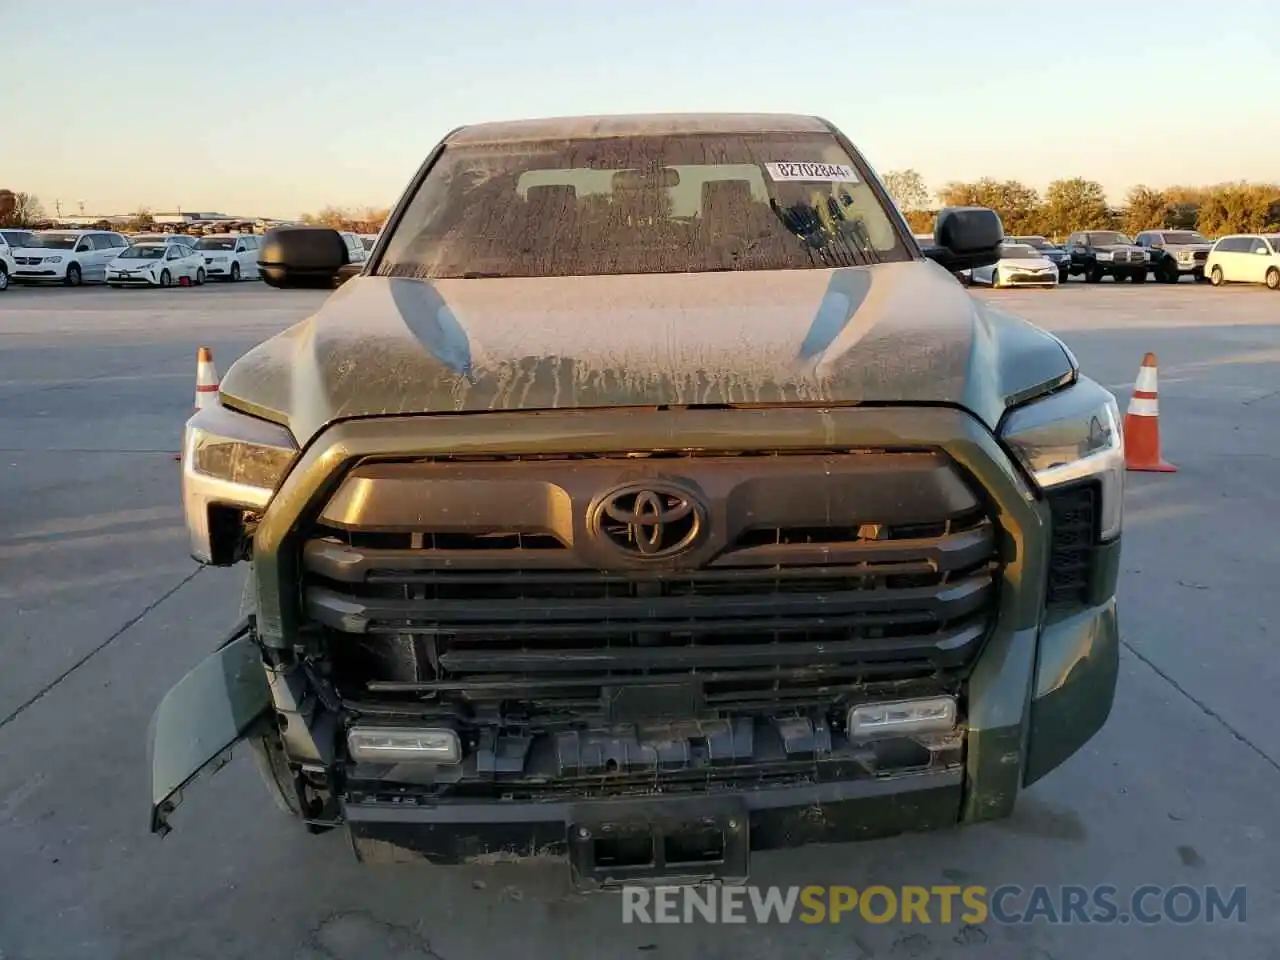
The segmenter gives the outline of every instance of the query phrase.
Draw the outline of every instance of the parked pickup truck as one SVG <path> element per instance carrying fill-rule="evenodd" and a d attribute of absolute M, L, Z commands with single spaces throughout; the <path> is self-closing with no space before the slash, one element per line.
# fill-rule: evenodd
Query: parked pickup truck
<path fill-rule="evenodd" d="M 182 793 L 245 740 L 276 803 L 313 832 L 341 828 L 366 863 L 421 857 L 439 864 L 562 861 L 579 889 L 746 878 L 752 851 L 985 821 L 1010 815 L 1020 790 L 1061 765 L 1099 731 L 1112 706 L 1118 667 L 1116 600 L 1123 470 L 1118 406 L 1054 335 L 971 297 L 952 274 L 995 262 L 1003 233 L 998 215 L 980 207 L 942 210 L 930 246 L 921 248 L 867 161 L 839 130 L 814 116 L 714 114 L 534 120 L 460 127 L 432 151 L 392 214 L 372 259 L 356 264 L 334 230 L 284 227 L 267 233 L 258 257 L 268 285 L 337 287 L 313 315 L 249 351 L 225 371 L 216 400 L 187 421 L 181 481 L 192 555 L 205 565 L 248 565 L 247 617 L 161 701 L 151 726 L 152 829 L 167 831 Z"/>
<path fill-rule="evenodd" d="M 1066 246 L 1070 261 L 1069 274 L 1083 276 L 1087 282 L 1096 283 L 1109 276 L 1118 282 L 1127 279 L 1135 283 L 1141 283 L 1146 281 L 1151 259 L 1149 252 L 1137 245 L 1123 233 L 1111 231 L 1090 231 L 1070 234 Z"/>
<path fill-rule="evenodd" d="M 1137 244 L 1147 250 L 1151 257 L 1150 268 L 1157 280 L 1167 283 L 1176 283 L 1185 275 L 1190 275 L 1200 282 L 1206 281 L 1205 266 L 1213 243 L 1198 232 L 1182 230 L 1164 230 L 1160 231 L 1144 231 L 1135 238 Z"/>

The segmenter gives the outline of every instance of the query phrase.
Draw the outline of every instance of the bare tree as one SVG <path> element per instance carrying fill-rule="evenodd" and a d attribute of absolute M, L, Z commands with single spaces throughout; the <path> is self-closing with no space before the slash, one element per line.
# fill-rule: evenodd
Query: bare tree
<path fill-rule="evenodd" d="M 920 210 L 928 205 L 930 195 L 921 175 L 914 168 L 884 173 L 881 177 L 886 189 L 901 211 L 907 212 Z"/>
<path fill-rule="evenodd" d="M 44 218 L 44 210 L 37 197 L 29 193 L 0 190 L 0 225 L 12 227 L 27 227 L 32 226 Z"/>

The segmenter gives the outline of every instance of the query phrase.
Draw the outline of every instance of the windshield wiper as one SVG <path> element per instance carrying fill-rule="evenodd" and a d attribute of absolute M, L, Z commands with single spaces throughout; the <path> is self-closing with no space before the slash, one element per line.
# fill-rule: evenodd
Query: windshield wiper
<path fill-rule="evenodd" d="M 826 267 L 843 267 L 872 263 L 870 254 L 851 243 L 843 230 L 833 233 L 828 231 L 816 209 L 802 202 L 783 209 L 774 198 L 770 198 L 770 208 L 788 230 L 804 243 L 806 251 L 812 260 L 816 257 Z"/>

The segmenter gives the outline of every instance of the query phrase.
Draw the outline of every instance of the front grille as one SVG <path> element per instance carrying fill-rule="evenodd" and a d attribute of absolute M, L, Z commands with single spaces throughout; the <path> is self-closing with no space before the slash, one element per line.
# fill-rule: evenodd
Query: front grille
<path fill-rule="evenodd" d="M 1054 490 L 1047 496 L 1052 518 L 1051 556 L 1046 601 L 1048 612 L 1055 614 L 1069 613 L 1087 605 L 1092 585 L 1091 579 L 1098 528 L 1097 506 L 1097 487 L 1091 483 Z"/>
<path fill-rule="evenodd" d="M 39 257 L 19 257 L 14 258 L 17 265 L 32 266 L 39 265 L 42 261 L 43 258 Z"/>
<path fill-rule="evenodd" d="M 994 616 L 999 580 L 997 532 L 980 497 L 944 456 L 929 451 L 749 456 L 681 456 L 637 461 L 624 458 L 371 464 L 356 470 L 332 499 L 303 545 L 304 616 L 323 633 L 340 696 L 366 705 L 393 703 L 543 729 L 583 721 L 626 722 L 636 710 L 666 710 L 673 716 L 725 716 L 832 705 L 877 686 L 961 676 L 980 648 Z M 710 530 L 706 542 L 685 557 L 647 564 L 629 560 L 592 532 L 584 519 L 602 492 L 645 480 L 677 480 L 705 500 Z"/>

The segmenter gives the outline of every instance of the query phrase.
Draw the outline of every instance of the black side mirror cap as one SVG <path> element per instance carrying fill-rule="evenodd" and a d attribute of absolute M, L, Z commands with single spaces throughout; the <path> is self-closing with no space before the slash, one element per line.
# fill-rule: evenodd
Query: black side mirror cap
<path fill-rule="evenodd" d="M 339 282 L 339 273 L 350 264 L 345 242 L 339 232 L 325 227 L 291 227 L 272 228 L 264 234 L 259 250 L 258 265 L 265 284 L 278 289 L 317 288 L 331 288 Z"/>
<path fill-rule="evenodd" d="M 940 210 L 936 221 L 933 244 L 924 248 L 924 254 L 950 271 L 957 272 L 994 264 L 1000 259 L 999 248 L 1005 237 L 1002 221 L 993 209 L 982 207 L 951 207 Z"/>

